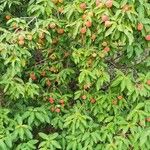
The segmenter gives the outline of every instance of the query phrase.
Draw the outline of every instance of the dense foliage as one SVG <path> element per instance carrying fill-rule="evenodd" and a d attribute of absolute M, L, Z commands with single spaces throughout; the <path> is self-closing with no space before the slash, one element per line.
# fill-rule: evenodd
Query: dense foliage
<path fill-rule="evenodd" d="M 54 150 L 56 149 L 67 150 L 150 150 L 150 0 L 61 0 L 1 0 L 0 3 L 0 105 L 0 150 Z"/>

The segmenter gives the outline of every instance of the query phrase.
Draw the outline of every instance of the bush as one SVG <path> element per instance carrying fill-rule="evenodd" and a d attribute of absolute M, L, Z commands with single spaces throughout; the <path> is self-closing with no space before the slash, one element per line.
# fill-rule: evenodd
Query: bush
<path fill-rule="evenodd" d="M 0 95 L 0 150 L 54 150 L 56 149 L 69 150 L 146 150 L 150 149 L 150 50 L 150 2 L 147 0 L 107 0 L 42 0 L 1 0 L 0 5 L 0 16 L 1 20 L 0 25 L 0 86 L 1 90 Z"/>

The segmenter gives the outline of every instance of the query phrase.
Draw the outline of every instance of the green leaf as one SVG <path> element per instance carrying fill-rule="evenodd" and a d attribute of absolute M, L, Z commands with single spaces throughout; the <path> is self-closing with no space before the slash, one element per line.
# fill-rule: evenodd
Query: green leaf
<path fill-rule="evenodd" d="M 41 132 L 39 134 L 40 137 L 46 140 L 50 139 L 47 137 L 49 136 Z"/>
<path fill-rule="evenodd" d="M 51 141 L 52 145 L 55 145 L 53 146 L 59 149 L 61 149 L 61 148 L 60 144 L 56 141 L 52 141 L 52 143 Z"/>
<path fill-rule="evenodd" d="M 30 117 L 28 119 L 28 123 L 30 126 L 33 122 L 35 118 L 34 113 L 35 112 L 31 112 Z"/>
<path fill-rule="evenodd" d="M 116 27 L 116 24 L 113 24 L 105 33 L 105 37 L 110 36 L 108 35 L 112 34 Z"/>

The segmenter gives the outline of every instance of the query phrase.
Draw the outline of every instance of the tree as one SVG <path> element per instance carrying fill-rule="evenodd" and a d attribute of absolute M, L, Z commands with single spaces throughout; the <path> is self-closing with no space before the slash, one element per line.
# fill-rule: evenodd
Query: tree
<path fill-rule="evenodd" d="M 150 54 L 150 2 L 146 0 L 83 0 L 16 0 L 12 1 L 6 0 L 1 0 L 0 5 L 1 22 L 0 23 L 0 94 L 0 149 L 5 150 L 37 150 L 53 150 L 57 149 L 70 150 L 127 150 L 131 149 L 140 150 L 145 150 L 150 149 Z"/>

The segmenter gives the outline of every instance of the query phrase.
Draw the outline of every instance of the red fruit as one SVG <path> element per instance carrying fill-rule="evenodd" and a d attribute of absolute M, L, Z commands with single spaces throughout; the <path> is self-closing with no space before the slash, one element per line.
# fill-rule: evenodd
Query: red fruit
<path fill-rule="evenodd" d="M 63 34 L 64 33 L 64 29 L 61 28 L 57 30 L 58 35 L 59 34 Z"/>
<path fill-rule="evenodd" d="M 111 26 L 111 22 L 109 21 L 105 21 L 105 27 L 110 27 Z"/>
<path fill-rule="evenodd" d="M 107 0 L 105 4 L 107 8 L 111 8 L 113 5 L 113 0 Z"/>
<path fill-rule="evenodd" d="M 92 22 L 90 21 L 88 21 L 85 23 L 86 27 L 90 28 L 92 26 Z"/>
<path fill-rule="evenodd" d="M 96 101 L 94 98 L 91 98 L 90 101 L 93 105 Z"/>
<path fill-rule="evenodd" d="M 92 34 L 91 38 L 94 42 L 96 38 L 96 35 L 94 34 Z"/>
<path fill-rule="evenodd" d="M 60 111 L 60 108 L 56 108 L 55 111 L 55 112 L 60 113 L 61 109 Z"/>
<path fill-rule="evenodd" d="M 150 87 L 150 80 L 147 80 L 147 85 L 149 85 Z"/>
<path fill-rule="evenodd" d="M 86 27 L 82 27 L 80 31 L 83 35 L 84 34 L 86 33 Z"/>
<path fill-rule="evenodd" d="M 84 100 L 87 98 L 86 95 L 83 95 L 81 98 Z"/>
<path fill-rule="evenodd" d="M 96 0 L 96 6 L 99 6 L 100 2 L 100 0 Z"/>
<path fill-rule="evenodd" d="M 143 24 L 142 23 L 138 23 L 137 29 L 139 30 L 137 31 L 141 31 L 143 28 Z"/>
<path fill-rule="evenodd" d="M 121 96 L 116 97 L 120 100 L 124 98 Z"/>
<path fill-rule="evenodd" d="M 54 29 L 56 26 L 56 24 L 54 23 L 52 23 L 48 26 L 52 29 Z"/>
<path fill-rule="evenodd" d="M 146 121 L 149 122 L 150 122 L 150 117 L 146 118 Z"/>
<path fill-rule="evenodd" d="M 36 80 L 36 77 L 34 73 L 32 73 L 31 72 L 30 77 L 32 80 Z"/>
<path fill-rule="evenodd" d="M 84 10 L 86 9 L 86 3 L 81 3 L 80 6 L 81 9 Z"/>
<path fill-rule="evenodd" d="M 51 97 L 50 96 L 49 101 L 52 105 L 54 103 L 54 99 Z"/>
<path fill-rule="evenodd" d="M 148 35 L 144 38 L 148 41 L 150 41 L 150 35 Z"/>
<path fill-rule="evenodd" d="M 105 52 L 109 52 L 110 50 L 110 48 L 109 47 L 105 47 L 104 50 Z"/>
<path fill-rule="evenodd" d="M 60 100 L 59 102 L 60 104 L 64 104 L 64 100 Z"/>
<path fill-rule="evenodd" d="M 103 23 L 104 22 L 109 20 L 109 17 L 106 15 L 102 15 L 101 19 Z"/>

